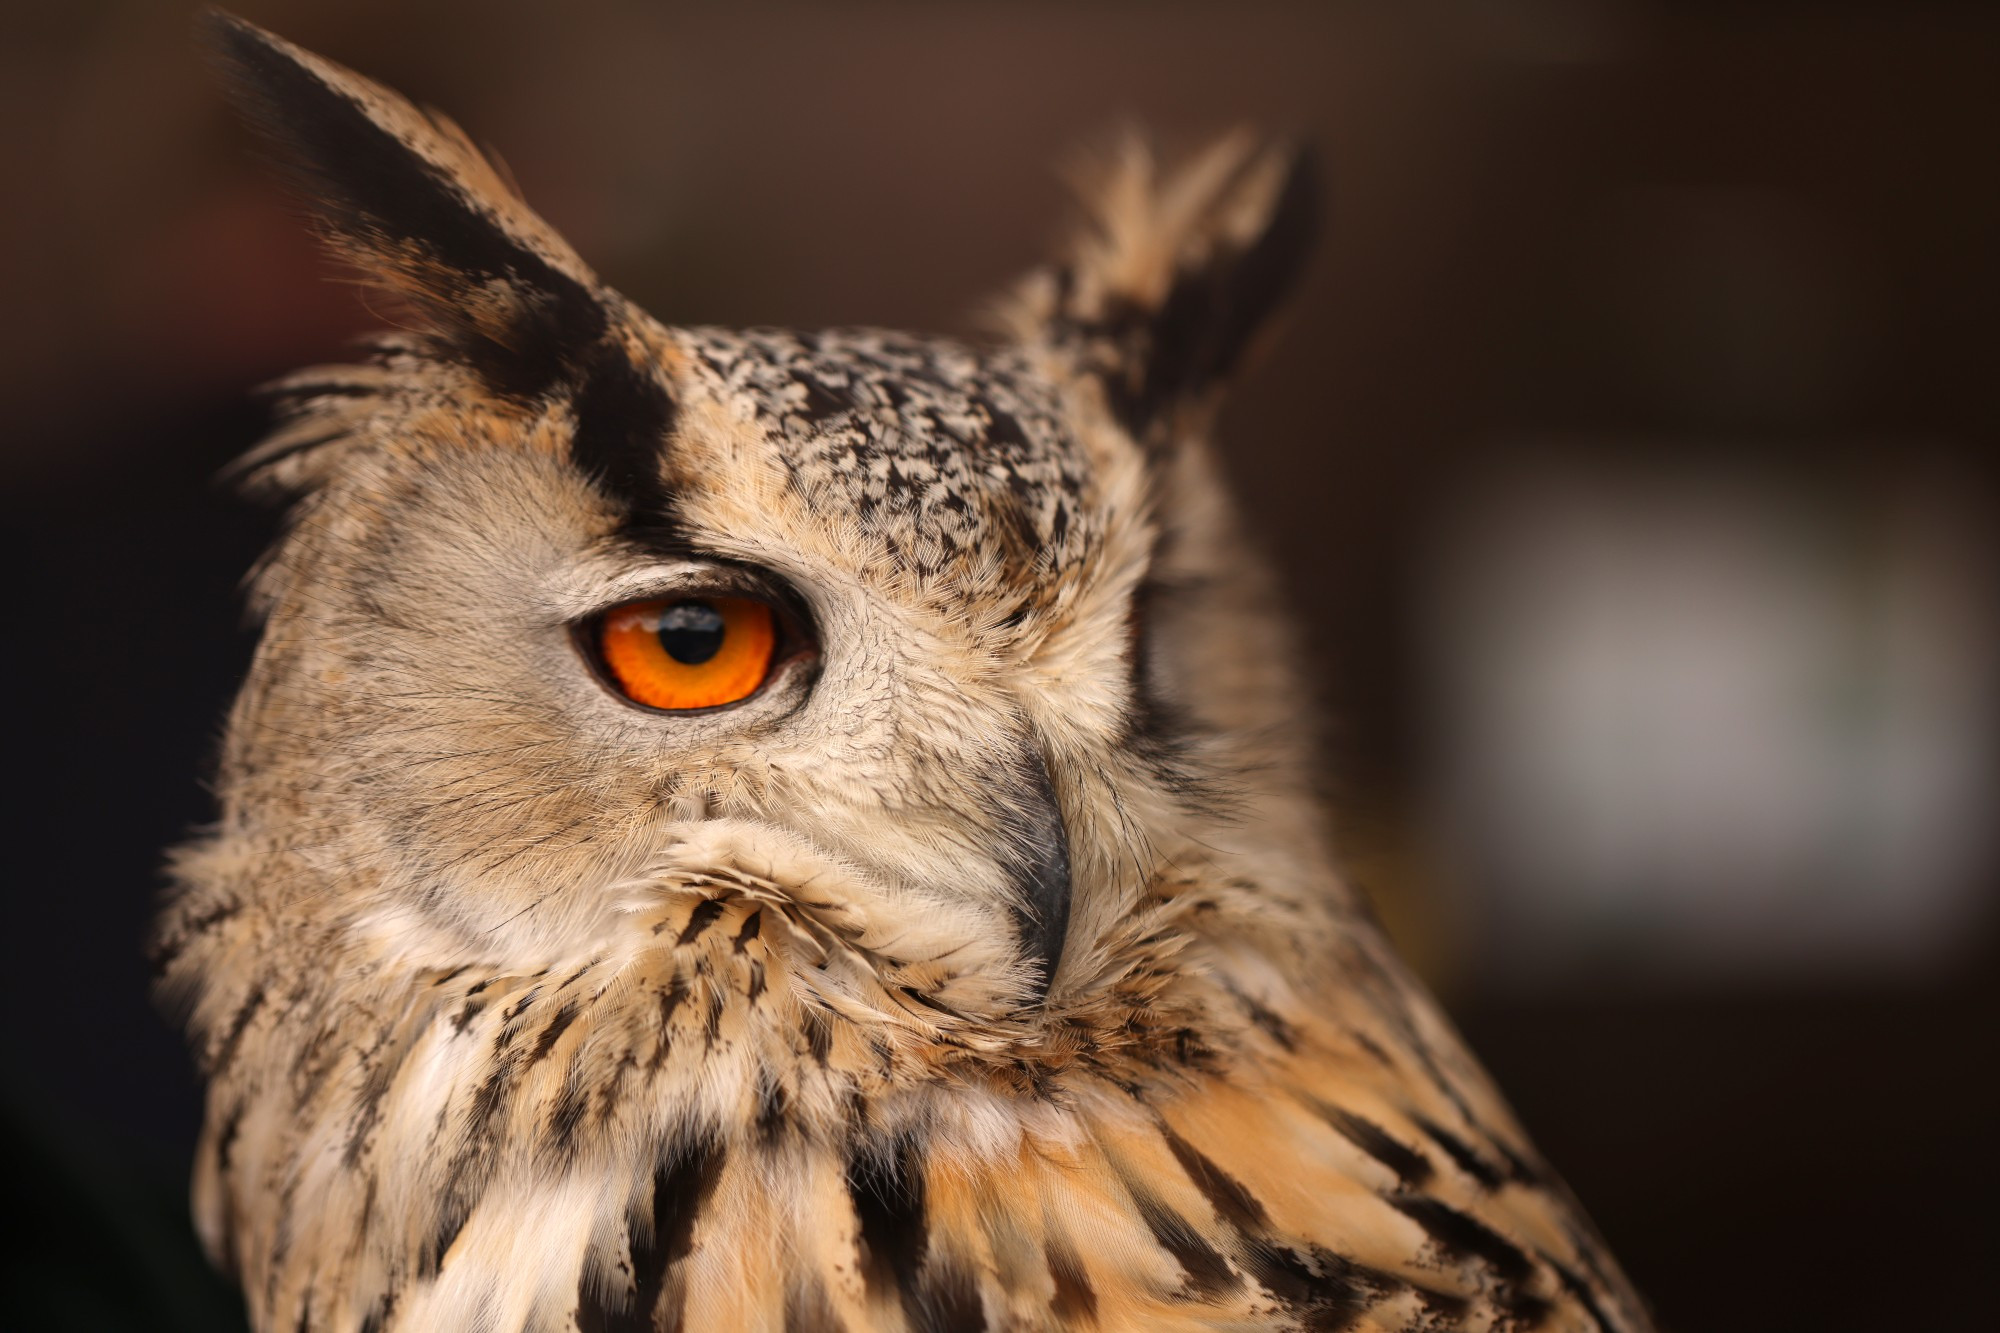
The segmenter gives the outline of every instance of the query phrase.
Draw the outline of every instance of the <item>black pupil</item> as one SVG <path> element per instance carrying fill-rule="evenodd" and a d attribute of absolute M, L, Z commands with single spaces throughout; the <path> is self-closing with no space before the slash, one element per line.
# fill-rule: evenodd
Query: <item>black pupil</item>
<path fill-rule="evenodd" d="M 722 647 L 725 631 L 724 617 L 713 607 L 702 601 L 682 601 L 669 606 L 661 615 L 657 633 L 662 646 L 671 657 L 685 665 L 698 666 L 711 660 Z"/>

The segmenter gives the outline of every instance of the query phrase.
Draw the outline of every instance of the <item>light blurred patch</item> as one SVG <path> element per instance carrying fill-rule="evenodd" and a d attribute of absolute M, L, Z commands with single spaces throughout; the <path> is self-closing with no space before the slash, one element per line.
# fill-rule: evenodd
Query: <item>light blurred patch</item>
<path fill-rule="evenodd" d="M 1517 462 L 1468 487 L 1438 530 L 1423 594 L 1428 793 L 1464 958 L 1487 981 L 1552 985 L 1581 977 L 1744 979 L 1804 971 L 1918 972 L 1939 968 L 1980 928 L 1993 851 L 1995 680 L 2000 657 L 1991 509 L 1947 469 L 1916 463 L 1870 474 L 1808 465 L 1754 472 L 1718 464 L 1640 467 L 1574 461 L 1578 453 L 1515 451 Z"/>

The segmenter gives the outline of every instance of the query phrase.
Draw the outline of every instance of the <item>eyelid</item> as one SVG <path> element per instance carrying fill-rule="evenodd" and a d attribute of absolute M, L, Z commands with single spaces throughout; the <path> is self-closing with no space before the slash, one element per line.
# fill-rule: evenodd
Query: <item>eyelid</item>
<path fill-rule="evenodd" d="M 775 609 L 796 613 L 799 600 L 779 579 L 748 567 L 708 562 L 678 562 L 623 572 L 607 582 L 593 584 L 587 592 L 579 588 L 574 598 L 564 598 L 562 619 L 573 624 L 600 616 L 633 602 L 721 596 L 747 598 L 769 602 Z"/>

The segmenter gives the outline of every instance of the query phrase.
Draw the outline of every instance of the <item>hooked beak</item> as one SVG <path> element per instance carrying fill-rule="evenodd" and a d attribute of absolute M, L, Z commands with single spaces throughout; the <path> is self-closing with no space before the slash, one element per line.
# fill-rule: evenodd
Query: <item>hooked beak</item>
<path fill-rule="evenodd" d="M 1071 872 L 1067 832 L 1040 747 L 1027 745 L 1001 793 L 1001 826 L 1007 842 L 1002 858 L 1014 889 L 1014 907 L 1023 953 L 1041 965 L 1037 1002 L 1046 997 L 1064 952 L 1071 897 Z"/>

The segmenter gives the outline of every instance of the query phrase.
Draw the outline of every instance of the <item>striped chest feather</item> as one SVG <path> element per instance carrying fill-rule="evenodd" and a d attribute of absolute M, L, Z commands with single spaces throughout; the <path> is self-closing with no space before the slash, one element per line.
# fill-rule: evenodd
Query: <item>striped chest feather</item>
<path fill-rule="evenodd" d="M 270 971 L 240 997 L 209 1051 L 214 1113 L 200 1153 L 199 1212 L 211 1243 L 239 1272 L 262 1327 L 609 1329 L 1618 1329 L 1644 1326 L 1597 1242 L 1430 1009 L 1370 950 L 1345 958 L 1344 1002 L 1232 972 L 1179 927 L 1176 903 L 1159 901 L 1117 972 L 1044 1027 L 1012 1031 L 966 1022 L 896 978 L 867 985 L 781 906 L 743 893 L 711 893 L 635 914 L 627 947 L 527 976 L 474 968 L 386 977 L 331 998 L 320 985 Z M 195 954 L 241 947 L 227 921 L 193 937 Z"/>

